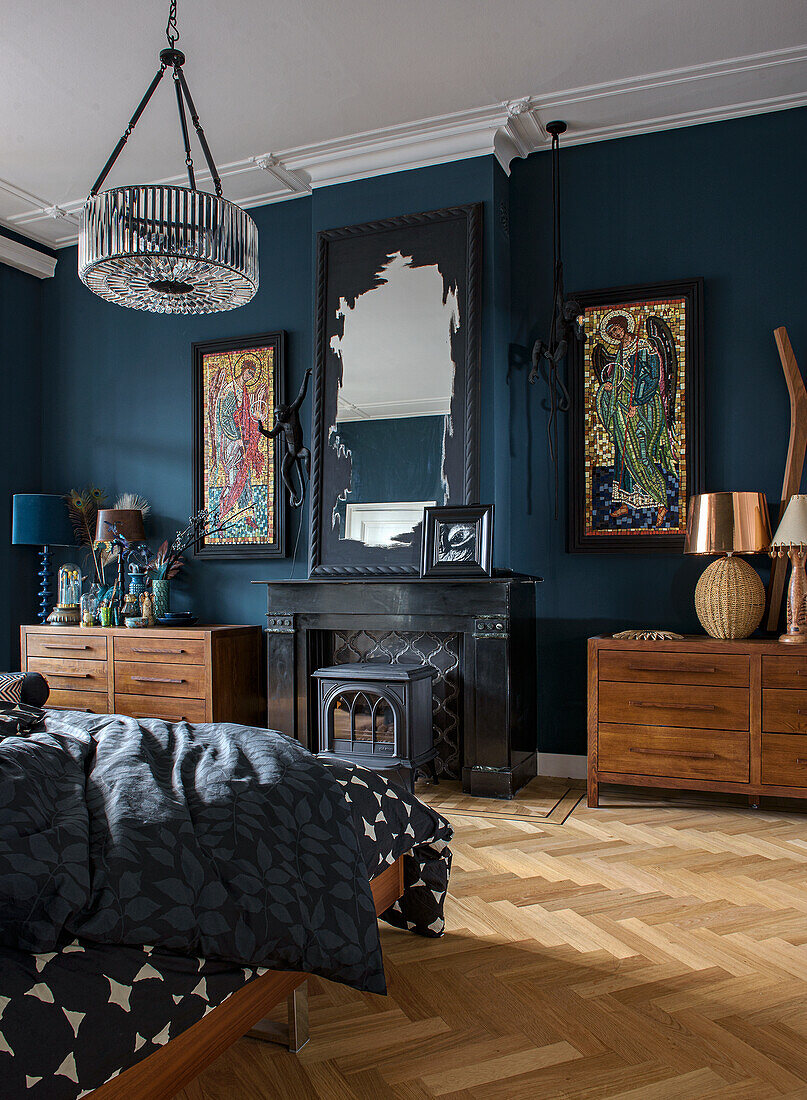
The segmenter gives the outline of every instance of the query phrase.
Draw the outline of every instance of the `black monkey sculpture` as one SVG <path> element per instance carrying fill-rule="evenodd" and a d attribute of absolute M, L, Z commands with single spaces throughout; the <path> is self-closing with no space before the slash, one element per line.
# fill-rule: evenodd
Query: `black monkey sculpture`
<path fill-rule="evenodd" d="M 274 425 L 271 430 L 266 429 L 261 421 L 258 421 L 260 432 L 269 439 L 282 435 L 280 445 L 283 452 L 281 463 L 281 478 L 289 493 L 289 501 L 292 507 L 299 507 L 305 498 L 305 477 L 310 475 L 310 450 L 303 446 L 303 434 L 299 414 L 299 410 L 306 396 L 309 380 L 312 372 L 310 368 L 306 372 L 300 391 L 294 401 L 290 404 L 277 405 L 274 409 Z M 299 496 L 296 491 L 293 476 L 296 469 L 300 483 Z"/>

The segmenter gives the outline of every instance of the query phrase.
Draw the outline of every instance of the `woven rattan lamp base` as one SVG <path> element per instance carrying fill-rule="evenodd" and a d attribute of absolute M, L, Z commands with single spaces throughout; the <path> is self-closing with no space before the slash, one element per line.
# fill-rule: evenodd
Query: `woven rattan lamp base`
<path fill-rule="evenodd" d="M 705 631 L 713 637 L 724 640 L 741 639 L 750 636 L 760 624 L 765 609 L 765 589 L 760 577 L 750 564 L 740 557 L 730 555 L 719 559 L 709 565 L 700 578 L 695 588 L 695 606 L 698 617 Z"/>

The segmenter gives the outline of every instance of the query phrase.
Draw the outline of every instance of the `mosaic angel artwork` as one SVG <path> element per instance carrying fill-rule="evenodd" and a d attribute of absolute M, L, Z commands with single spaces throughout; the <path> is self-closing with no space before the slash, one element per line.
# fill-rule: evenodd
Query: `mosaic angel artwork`
<path fill-rule="evenodd" d="M 675 477 L 678 446 L 675 436 L 678 371 L 678 357 L 672 333 L 663 318 L 652 312 L 644 321 L 645 337 L 640 334 L 639 320 L 630 313 L 611 310 L 601 323 L 600 330 L 605 339 L 594 346 L 593 365 L 600 385 L 596 393 L 597 415 L 614 448 L 614 473 L 610 496 L 615 506 L 611 519 L 632 518 L 631 512 L 650 507 L 656 511 L 655 528 L 663 528 L 670 513 L 666 475 Z"/>
<path fill-rule="evenodd" d="M 279 399 L 278 387 L 279 333 L 259 340 L 219 342 L 194 346 L 197 426 L 196 471 L 196 503 L 217 515 L 226 529 L 209 537 L 201 551 L 232 555 L 252 553 L 271 554 L 279 544 L 281 500 L 276 491 L 276 440 L 261 433 L 261 422 L 272 418 L 272 411 Z"/>
<path fill-rule="evenodd" d="M 697 441 L 691 438 L 691 390 L 694 373 L 693 299 L 684 292 L 680 296 L 623 298 L 587 304 L 583 295 L 582 326 L 585 334 L 575 363 L 578 387 L 578 431 L 574 434 L 573 470 L 579 473 L 574 482 L 572 549 L 585 549 L 586 540 L 596 540 L 597 547 L 614 549 L 659 546 L 661 542 L 647 543 L 648 537 L 682 540 L 686 526 L 686 502 L 693 490 L 691 479 Z"/>

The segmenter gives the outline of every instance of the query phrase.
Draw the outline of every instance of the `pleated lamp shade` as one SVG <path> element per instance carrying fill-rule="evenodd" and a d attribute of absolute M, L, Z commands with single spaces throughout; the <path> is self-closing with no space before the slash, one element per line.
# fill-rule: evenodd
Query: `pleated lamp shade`
<path fill-rule="evenodd" d="M 790 500 L 781 521 L 771 542 L 771 547 L 807 546 L 807 495 L 794 495 Z"/>

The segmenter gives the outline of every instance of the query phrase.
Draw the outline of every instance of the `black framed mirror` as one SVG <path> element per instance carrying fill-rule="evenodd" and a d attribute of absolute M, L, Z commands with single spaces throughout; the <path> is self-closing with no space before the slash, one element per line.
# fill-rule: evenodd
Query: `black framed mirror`
<path fill-rule="evenodd" d="M 313 405 L 310 565 L 311 577 L 418 575 L 424 508 L 478 502 L 478 424 L 481 288 L 481 204 L 473 204 L 320 232 L 318 236 L 316 347 Z"/>

